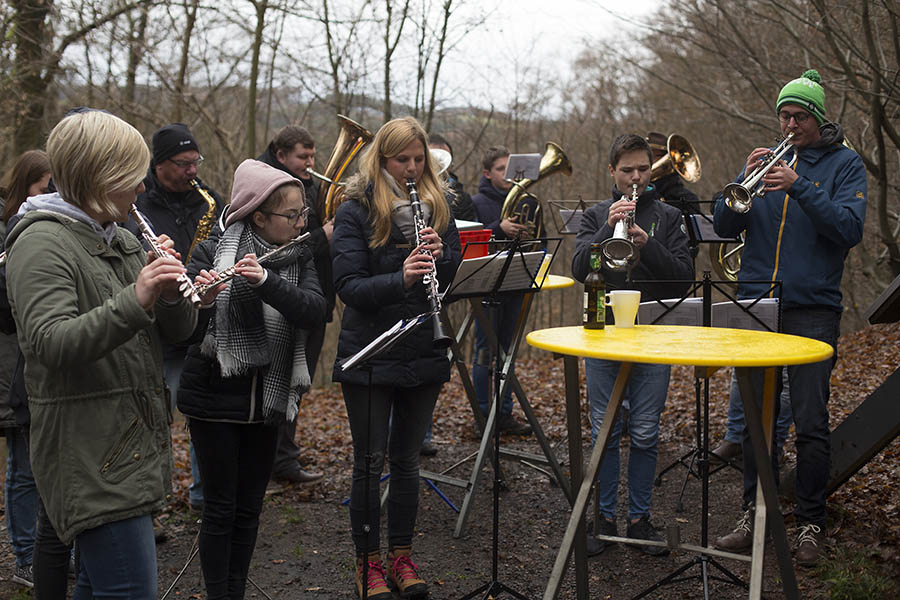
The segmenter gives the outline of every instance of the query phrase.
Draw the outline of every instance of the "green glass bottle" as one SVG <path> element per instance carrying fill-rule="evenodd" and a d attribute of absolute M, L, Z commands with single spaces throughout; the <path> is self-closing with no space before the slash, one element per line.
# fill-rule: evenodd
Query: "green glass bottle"
<path fill-rule="evenodd" d="M 590 260 L 591 271 L 587 276 L 584 283 L 584 300 L 583 325 L 585 329 L 605 329 L 605 282 L 602 275 L 602 256 L 601 243 L 591 244 Z"/>

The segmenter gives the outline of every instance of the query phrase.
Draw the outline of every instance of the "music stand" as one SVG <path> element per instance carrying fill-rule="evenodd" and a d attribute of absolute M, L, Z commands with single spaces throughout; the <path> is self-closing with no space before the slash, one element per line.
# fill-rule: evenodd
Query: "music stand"
<path fill-rule="evenodd" d="M 430 321 L 434 313 L 428 312 L 414 317 L 400 320 L 355 354 L 341 362 L 341 371 L 351 371 L 355 369 L 366 369 L 368 377 L 367 423 L 365 459 L 364 509 L 368 519 L 370 505 L 370 479 L 369 475 L 372 458 L 371 443 L 372 368 L 369 362 L 374 358 L 386 352 L 424 323 Z M 363 560 L 362 586 L 363 592 L 362 600 L 366 600 L 368 596 L 368 549 Z M 368 544 L 368 537 L 372 527 L 372 523 L 363 523 L 363 532 Z"/>
<path fill-rule="evenodd" d="M 510 154 L 504 176 L 505 180 L 514 184 L 520 180 L 527 179 L 534 181 L 539 178 L 539 168 L 541 159 L 541 155 L 537 153 L 531 153 L 527 154 Z"/>
<path fill-rule="evenodd" d="M 551 213 L 560 235 L 577 235 L 580 229 L 582 217 L 584 213 L 589 207 L 587 203 L 580 198 L 577 200 L 564 200 L 548 201 L 552 209 Z"/>
<path fill-rule="evenodd" d="M 543 268 L 546 251 L 524 252 L 520 246 L 527 244 L 540 244 L 543 240 L 532 240 L 522 241 L 515 239 L 510 242 L 507 250 L 487 257 L 476 263 L 477 259 L 470 260 L 468 269 L 456 272 L 459 279 L 455 278 L 448 289 L 448 293 L 456 297 L 483 296 L 482 304 L 486 310 L 490 329 L 494 328 L 493 320 L 494 308 L 500 304 L 499 296 L 513 293 L 523 293 L 541 286 L 549 268 L 549 263 Z M 460 600 L 467 600 L 481 595 L 483 600 L 493 599 L 503 592 L 521 600 L 529 599 L 499 580 L 499 494 L 501 485 L 500 468 L 500 433 L 497 422 L 504 386 L 501 381 L 503 377 L 499 339 L 492 339 L 490 347 L 491 380 L 493 384 L 491 407 L 485 427 L 490 429 L 494 444 L 492 456 L 493 477 L 492 496 L 492 553 L 491 580 L 463 596 Z"/>

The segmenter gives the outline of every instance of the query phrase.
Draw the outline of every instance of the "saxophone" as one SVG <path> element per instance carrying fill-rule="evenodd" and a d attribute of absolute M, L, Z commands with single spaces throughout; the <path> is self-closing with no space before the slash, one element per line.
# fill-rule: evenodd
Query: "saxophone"
<path fill-rule="evenodd" d="M 214 198 L 202 187 L 197 179 L 191 179 L 190 184 L 203 198 L 207 202 L 208 208 L 206 213 L 202 216 L 198 222 L 194 237 L 186 258 L 185 257 L 184 264 L 189 264 L 193 251 L 197 245 L 208 238 L 215 223 L 217 210 L 217 204 Z"/>
<path fill-rule="evenodd" d="M 432 261 L 431 272 L 424 275 L 422 280 L 426 288 L 428 297 L 431 307 L 431 316 L 433 324 L 433 346 L 438 349 L 447 348 L 452 342 L 451 338 L 444 332 L 440 320 L 441 302 L 435 262 Z M 424 217 L 414 179 L 408 179 L 406 183 L 413 215 L 416 241 L 416 246 L 420 246 L 423 242 L 419 232 L 427 226 Z M 423 249 L 420 251 L 433 257 L 431 250 Z"/>
<path fill-rule="evenodd" d="M 257 262 L 261 265 L 275 258 L 285 250 L 295 245 L 303 243 L 311 236 L 311 232 L 305 232 L 282 245 L 257 258 Z M 215 287 L 232 279 L 237 275 L 235 265 L 220 272 L 214 281 L 197 287 L 198 294 L 202 296 L 207 292 Z"/>
<path fill-rule="evenodd" d="M 137 209 L 136 205 L 132 204 L 128 212 L 138 226 L 144 238 L 157 258 L 163 258 L 171 256 L 162 246 L 159 242 L 157 237 L 150 227 L 149 224 Z M 200 298 L 196 288 L 190 280 L 186 273 L 181 273 L 178 278 L 179 290 L 185 298 L 189 298 L 194 307 L 199 307 L 201 302 Z"/>

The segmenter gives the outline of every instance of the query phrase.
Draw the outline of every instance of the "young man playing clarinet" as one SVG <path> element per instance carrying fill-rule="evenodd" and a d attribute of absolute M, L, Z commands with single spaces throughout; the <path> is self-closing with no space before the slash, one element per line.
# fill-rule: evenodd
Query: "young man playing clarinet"
<path fill-rule="evenodd" d="M 783 86 L 775 105 L 783 135 L 793 134 L 791 150 L 763 176 L 764 195 L 753 200 L 750 210 L 739 214 L 728 207 L 721 196 L 715 204 L 715 232 L 729 238 L 747 231 L 739 276 L 738 298 L 756 298 L 768 288 L 768 284 L 750 284 L 745 281 L 782 281 L 782 332 L 821 340 L 836 348 L 842 308 L 840 284 L 846 255 L 862 238 L 866 207 L 866 182 L 864 164 L 855 152 L 842 145 L 844 131 L 838 124 L 825 121 L 825 95 L 818 72 L 810 70 Z M 797 535 L 796 560 L 800 566 L 813 566 L 819 561 L 825 537 L 827 485 L 830 467 L 830 437 L 828 403 L 830 375 L 836 356 L 814 364 L 787 367 L 793 417 L 797 434 L 797 462 L 796 505 Z M 752 547 L 753 505 L 756 494 L 757 468 L 745 427 L 743 436 L 744 474 L 743 514 L 733 532 L 716 540 L 716 548 L 735 552 Z M 744 170 L 735 182 L 744 182 L 771 151 L 767 148 L 756 148 L 748 156 Z M 780 374 L 775 380 L 780 388 Z"/>

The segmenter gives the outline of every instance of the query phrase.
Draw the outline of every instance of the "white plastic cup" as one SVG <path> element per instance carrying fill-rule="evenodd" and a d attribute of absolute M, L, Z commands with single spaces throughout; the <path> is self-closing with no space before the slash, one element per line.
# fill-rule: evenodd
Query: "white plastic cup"
<path fill-rule="evenodd" d="M 636 290 L 614 290 L 607 293 L 605 301 L 607 305 L 612 307 L 616 328 L 630 328 L 634 327 L 637 314 L 640 303 L 641 293 Z"/>

